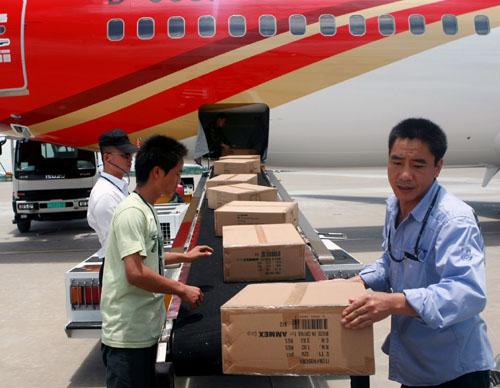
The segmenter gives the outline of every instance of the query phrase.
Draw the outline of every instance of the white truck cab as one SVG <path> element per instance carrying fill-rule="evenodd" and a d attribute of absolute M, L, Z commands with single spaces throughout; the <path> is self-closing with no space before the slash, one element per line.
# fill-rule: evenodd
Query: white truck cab
<path fill-rule="evenodd" d="M 13 143 L 12 157 L 13 179 L 13 194 L 12 201 L 15 223 L 21 233 L 29 232 L 32 221 L 75 219 L 86 217 L 90 192 L 99 177 L 97 165 L 97 157 L 95 152 L 64 146 L 30 140 L 18 140 Z"/>

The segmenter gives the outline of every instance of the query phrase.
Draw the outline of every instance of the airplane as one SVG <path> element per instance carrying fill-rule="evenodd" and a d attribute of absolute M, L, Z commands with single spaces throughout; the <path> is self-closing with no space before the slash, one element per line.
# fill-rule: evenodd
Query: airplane
<path fill-rule="evenodd" d="M 387 159 L 387 134 L 396 123 L 408 117 L 426 117 L 438 123 L 448 134 L 449 149 L 445 159 L 446 165 L 479 165 L 487 167 L 484 185 L 500 170 L 500 49 L 500 0 L 259 0 L 89 0 L 77 2 L 58 0 L 3 0 L 0 6 L 0 130 L 3 134 L 87 149 L 97 149 L 98 134 L 117 127 L 125 130 L 135 142 L 157 133 L 168 135 L 194 146 L 205 112 L 263 109 L 268 129 L 268 164 L 280 166 L 383 166 Z"/>

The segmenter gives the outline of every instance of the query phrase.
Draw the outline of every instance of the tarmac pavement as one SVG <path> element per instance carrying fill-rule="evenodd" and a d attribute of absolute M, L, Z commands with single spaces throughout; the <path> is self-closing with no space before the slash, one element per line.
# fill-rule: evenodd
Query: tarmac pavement
<path fill-rule="evenodd" d="M 1 302 L 0 327 L 0 375 L 1 387 L 104 387 L 104 369 L 100 357 L 100 342 L 92 339 L 68 339 L 64 331 L 66 320 L 64 283 L 65 272 L 95 252 L 98 247 L 98 239 L 85 220 L 57 222 L 34 222 L 30 233 L 20 234 L 12 222 L 11 182 L 0 182 L 0 298 Z M 375 261 L 380 254 L 381 235 L 385 212 L 385 199 L 391 192 L 387 181 L 385 169 L 381 168 L 359 169 L 327 169 L 285 170 L 275 173 L 313 226 L 319 230 L 345 233 L 348 239 L 335 242 L 365 264 Z M 488 332 L 495 354 L 500 353 L 500 178 L 495 177 L 487 188 L 480 187 L 485 169 L 462 168 L 458 169 L 444 168 L 439 182 L 453 193 L 473 206 L 480 218 L 487 251 L 488 304 L 482 315 L 488 325 Z M 257 377 L 247 379 L 245 383 L 233 377 L 213 377 L 209 378 L 177 378 L 177 387 L 241 387 L 246 385 L 254 387 L 267 386 L 314 386 L 344 388 L 351 386 L 348 380 L 309 378 L 288 379 Z M 387 319 L 374 325 L 376 360 L 376 375 L 371 377 L 371 386 L 377 388 L 400 387 L 387 379 L 388 359 L 379 349 L 390 328 L 390 323 Z"/>

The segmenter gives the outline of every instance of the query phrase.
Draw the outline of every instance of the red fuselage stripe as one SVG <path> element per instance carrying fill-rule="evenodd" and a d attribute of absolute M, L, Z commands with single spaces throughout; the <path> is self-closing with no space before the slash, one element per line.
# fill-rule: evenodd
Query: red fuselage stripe
<path fill-rule="evenodd" d="M 132 132 L 157 125 L 197 110 L 202 104 L 218 102 L 263 83 L 321 60 L 385 38 L 378 31 L 377 17 L 366 20 L 367 33 L 363 36 L 352 38 L 347 25 L 339 28 L 335 37 L 335 44 L 332 44 L 331 38 L 317 34 L 265 52 L 240 62 L 232 64 L 167 90 L 128 107 L 105 116 L 85 123 L 41 136 L 43 141 L 53 141 L 58 138 L 71 138 L 74 146 L 84 146 L 95 143 L 98 136 L 103 131 L 113 129 L 125 121 L 129 124 L 127 129 Z M 397 33 L 408 31 L 408 15 L 419 13 L 426 15 L 426 24 L 438 22 L 443 14 L 441 2 L 393 13 L 396 21 Z M 477 7 L 476 3 L 463 4 L 462 0 L 447 1 L 447 8 L 455 10 L 454 14 L 458 15 L 474 11 Z M 195 98 L 183 98 L 184 91 L 200 89 L 200 85 L 215 85 L 206 96 Z M 298 54 L 290 61 L 290 53 Z M 71 133 L 80 133 L 77 138 L 71 136 Z"/>
<path fill-rule="evenodd" d="M 65 107 L 64 114 L 78 110 L 120 94 L 137 87 L 160 78 L 224 53 L 256 42 L 265 38 L 260 35 L 258 29 L 250 29 L 244 37 L 236 39 L 231 37 L 211 42 L 202 46 L 155 64 L 123 77 L 111 81 L 73 96 L 46 105 L 31 111 L 23 113 L 23 124 L 28 126 L 54 118 L 54 112 L 60 111 L 61 105 Z M 376 6 L 392 3 L 398 0 L 370 0 L 368 1 L 351 1 L 305 13 L 308 24 L 316 22 L 321 14 L 328 13 L 339 16 Z M 277 21 L 277 32 L 282 33 L 288 31 L 288 19 L 282 19 Z M 178 40 L 170 40 L 171 45 L 184 44 L 182 39 Z M 4 119 L 1 123 L 10 124 L 11 119 Z M 201 38 L 197 40 L 201 43 L 205 41 Z M 123 44 L 117 41 L 117 45 Z"/>

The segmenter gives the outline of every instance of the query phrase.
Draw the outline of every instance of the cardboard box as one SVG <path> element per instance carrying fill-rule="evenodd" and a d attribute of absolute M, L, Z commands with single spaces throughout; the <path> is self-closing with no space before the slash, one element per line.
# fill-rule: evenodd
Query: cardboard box
<path fill-rule="evenodd" d="M 230 155 L 226 156 L 222 156 L 218 159 L 220 160 L 233 159 L 248 159 L 261 160 L 260 155 Z"/>
<path fill-rule="evenodd" d="M 223 255 L 224 281 L 228 282 L 251 281 L 261 281 L 299 279 L 305 279 L 305 242 L 292 224 L 270 224 L 266 225 L 235 225 L 223 227 Z"/>
<path fill-rule="evenodd" d="M 229 185 L 241 183 L 255 184 L 256 186 L 258 183 L 258 174 L 222 174 L 209 179 L 206 182 L 206 188 L 218 186 L 223 185 Z"/>
<path fill-rule="evenodd" d="M 221 307 L 223 368 L 224 374 L 309 375 L 315 374 L 334 375 L 371 375 L 375 373 L 373 333 L 372 325 L 360 330 L 345 329 L 340 323 L 342 310 L 348 305 L 348 298 L 364 295 L 366 291 L 360 283 L 339 281 L 335 282 L 324 281 L 313 283 L 285 283 L 253 284 L 246 287 Z"/>
<path fill-rule="evenodd" d="M 229 202 L 241 200 L 246 201 L 277 201 L 277 189 L 272 187 L 248 184 L 243 183 L 241 184 L 219 186 L 208 188 L 206 192 L 207 193 L 208 207 L 211 209 L 215 209 Z"/>
<path fill-rule="evenodd" d="M 252 159 L 224 159 L 213 162 L 214 170 L 214 175 L 229 174 L 237 174 L 260 173 L 260 160 Z"/>
<path fill-rule="evenodd" d="M 277 202 L 255 201 L 232 201 L 220 207 L 215 210 L 215 228 L 216 236 L 222 236 L 222 227 L 230 225 L 272 224 L 291 223 L 296 227 L 298 224 L 298 204 L 294 202 Z"/>
<path fill-rule="evenodd" d="M 243 148 L 232 148 L 228 150 L 222 149 L 221 154 L 222 156 L 239 155 L 254 155 L 258 153 L 255 149 Z"/>

